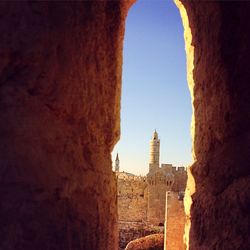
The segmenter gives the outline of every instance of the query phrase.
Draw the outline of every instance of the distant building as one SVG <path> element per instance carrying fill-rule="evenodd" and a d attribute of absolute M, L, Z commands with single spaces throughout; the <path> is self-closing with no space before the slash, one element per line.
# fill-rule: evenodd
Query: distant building
<path fill-rule="evenodd" d="M 178 219 L 176 216 L 176 223 L 181 220 L 181 227 L 184 227 L 184 214 L 183 199 L 187 178 L 187 173 L 185 167 L 176 167 L 171 164 L 160 164 L 160 140 L 156 131 L 154 131 L 152 138 L 150 141 L 150 154 L 149 171 L 146 176 L 138 176 L 128 173 L 119 171 L 119 158 L 117 153 L 115 164 L 115 172 L 117 180 L 117 190 L 118 212 L 118 219 L 123 228 L 126 223 L 133 223 L 134 228 L 136 222 L 141 229 L 141 225 L 152 226 L 160 226 L 164 225 L 165 219 L 166 193 L 169 192 L 171 199 L 168 200 L 168 204 L 167 206 L 171 208 L 171 214 L 167 215 L 172 217 L 171 220 L 175 222 L 175 211 L 178 211 Z M 179 218 L 181 213 L 183 218 Z M 125 229 L 120 227 L 120 231 Z M 128 235 L 133 235 L 130 231 Z M 136 233 L 139 230 L 135 228 Z M 171 204 L 173 204 L 172 209 Z"/>

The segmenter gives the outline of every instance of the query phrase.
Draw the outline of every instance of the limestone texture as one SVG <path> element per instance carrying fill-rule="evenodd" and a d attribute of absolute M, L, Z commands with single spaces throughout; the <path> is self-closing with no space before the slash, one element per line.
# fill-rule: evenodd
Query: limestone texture
<path fill-rule="evenodd" d="M 148 193 L 146 177 L 137 176 L 133 175 L 123 172 L 116 172 L 117 182 L 117 194 L 118 216 L 118 220 L 124 222 L 122 221 L 133 222 L 142 222 L 147 220 L 147 213 Z"/>
<path fill-rule="evenodd" d="M 119 138 L 121 80 L 122 66 L 122 53 L 125 19 L 130 6 L 134 1 L 45 1 L 1 1 L 0 6 L 0 142 L 0 249 L 9 250 L 20 250 L 35 249 L 39 250 L 60 249 L 112 250 L 118 248 L 116 193 L 115 178 L 111 170 L 111 152 L 115 143 Z M 193 69 L 188 71 L 194 109 L 193 126 L 194 163 L 190 171 L 187 189 L 196 191 L 188 199 L 192 202 L 191 207 L 187 208 L 190 228 L 188 248 L 192 250 L 231 249 L 248 250 L 250 245 L 250 103 L 250 72 L 249 68 L 250 48 L 250 24 L 249 19 L 250 3 L 246 1 L 200 1 L 180 0 L 186 10 L 192 37 L 185 37 L 193 49 L 193 61 L 191 61 L 187 50 L 188 62 L 194 65 Z"/>
<path fill-rule="evenodd" d="M 189 235 L 189 250 L 200 250 L 221 249 L 225 250 L 236 249 L 249 249 L 250 243 L 249 233 L 250 229 L 250 129 L 250 90 L 249 86 L 250 76 L 249 65 L 250 49 L 249 45 L 250 33 L 250 24 L 249 20 L 250 2 L 236 1 L 227 2 L 219 1 L 191 1 L 181 0 L 186 10 L 192 35 L 191 40 L 191 46 L 193 46 L 193 61 L 192 79 L 190 74 L 188 75 L 193 97 L 194 119 L 193 125 L 194 163 L 191 167 L 191 175 L 188 180 L 187 189 L 193 190 L 191 207 L 185 210 L 190 210 L 190 220 L 191 226 Z M 188 66 L 192 67 L 189 61 L 189 54 L 192 49 L 190 46 L 187 51 Z M 191 37 L 186 36 L 186 44 Z"/>
<path fill-rule="evenodd" d="M 157 131 L 155 130 L 150 141 L 150 150 L 149 171 L 146 176 L 137 176 L 133 174 L 119 171 L 119 158 L 117 153 L 115 164 L 115 172 L 117 179 L 117 190 L 118 218 L 118 222 L 141 222 L 147 225 L 158 226 L 161 224 L 163 225 L 165 220 L 166 192 L 171 191 L 176 193 L 175 197 L 178 201 L 178 195 L 183 195 L 186 187 L 187 177 L 187 173 L 185 167 L 176 167 L 171 164 L 160 164 L 160 142 Z"/>
<path fill-rule="evenodd" d="M 177 193 L 173 192 L 168 192 L 166 196 L 166 209 L 165 228 L 164 232 L 165 236 L 164 238 L 165 242 L 165 249 L 170 250 L 182 250 L 186 249 L 183 238 L 184 233 L 185 219 L 185 215 L 183 201 L 179 198 Z"/>
<path fill-rule="evenodd" d="M 150 234 L 163 233 L 165 222 L 165 236 L 167 249 L 173 250 L 177 249 L 180 250 L 184 249 L 183 237 L 184 233 L 185 217 L 183 199 L 187 173 L 183 167 L 176 168 L 169 164 L 162 164 L 162 167 L 152 173 L 152 167 L 148 176 L 136 176 L 132 174 L 124 172 L 115 172 L 117 180 L 117 195 L 118 215 L 119 249 L 123 250 L 128 243 L 133 240 Z"/>
<path fill-rule="evenodd" d="M 134 222 L 122 221 L 118 221 L 119 239 L 119 250 L 124 250 L 128 244 L 129 243 L 137 239 L 142 238 L 149 235 L 159 234 L 163 234 L 164 230 L 164 226 L 155 226 L 149 225 L 143 222 Z"/>
<path fill-rule="evenodd" d="M 164 224 L 166 213 L 165 214 L 166 200 L 166 192 L 175 192 L 175 196 L 178 201 L 177 195 L 183 195 L 185 190 L 187 179 L 187 173 L 184 167 L 175 167 L 170 164 L 162 164 L 160 168 L 150 171 L 147 175 L 148 190 L 147 215 L 147 221 L 154 225 Z M 118 207 L 119 209 L 119 202 Z"/>
<path fill-rule="evenodd" d="M 148 236 L 140 238 L 130 242 L 126 247 L 125 250 L 163 250 L 164 248 L 164 235 L 162 234 L 153 234 Z"/>
<path fill-rule="evenodd" d="M 0 216 L 1 220 L 0 231 L 0 249 L 6 250 L 87 249 L 92 250 L 117 249 L 118 241 L 117 225 L 116 190 L 115 178 L 111 170 L 111 160 L 110 153 L 119 136 L 119 124 L 122 54 L 122 45 L 125 15 L 129 6 L 129 1 L 72 1 L 68 2 L 52 1 L 0 1 L 0 30 L 1 34 L 0 45 L 0 175 Z"/>

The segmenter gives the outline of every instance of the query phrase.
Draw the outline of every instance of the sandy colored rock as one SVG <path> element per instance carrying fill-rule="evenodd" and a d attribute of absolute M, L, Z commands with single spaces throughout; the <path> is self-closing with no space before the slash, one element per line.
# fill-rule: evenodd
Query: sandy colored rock
<path fill-rule="evenodd" d="M 188 181 L 188 190 L 195 190 L 192 199 L 190 218 L 191 226 L 189 237 L 189 249 L 194 250 L 199 249 L 203 250 L 207 249 L 248 249 L 250 244 L 249 237 L 250 220 L 249 207 L 250 181 L 249 177 L 250 171 L 250 136 L 249 132 L 250 124 L 250 106 L 249 97 L 250 93 L 249 82 L 250 78 L 249 63 L 250 49 L 247 44 L 250 38 L 250 29 L 249 18 L 250 4 L 246 2 L 208 2 L 186 1 L 182 1 L 186 9 L 192 34 L 191 44 L 194 48 L 194 67 L 192 72 L 194 82 L 189 78 L 193 90 L 194 124 L 194 149 L 195 162 L 191 168 L 194 181 Z M 189 47 L 186 54 L 193 50 Z M 190 39 L 186 36 L 186 42 Z"/>
<path fill-rule="evenodd" d="M 124 222 L 118 221 L 119 237 L 119 250 L 124 250 L 128 243 L 135 240 L 139 238 L 142 238 L 149 235 L 158 234 L 163 234 L 165 228 L 161 226 L 157 226 L 149 225 L 143 222 Z"/>
<path fill-rule="evenodd" d="M 1 236 L 0 249 L 12 250 L 42 249 L 87 249 L 91 250 L 116 249 L 118 241 L 117 227 L 116 190 L 115 178 L 112 173 L 110 152 L 119 137 L 122 46 L 125 16 L 129 3 L 105 1 L 98 2 L 92 1 L 50 2 L 8 1 L 0 3 L 0 14 L 1 18 L 0 29 L 1 34 L 0 47 L 0 134 L 1 138 L 0 151 L 0 215 L 1 221 L 0 232 Z"/>
<path fill-rule="evenodd" d="M 59 2 L 1 1 L 0 6 L 0 58 L 0 206 L 0 249 L 15 250 L 38 249 L 36 250 L 61 249 L 113 250 L 117 248 L 117 215 L 115 178 L 112 173 L 110 153 L 119 136 L 122 59 L 122 47 L 125 19 L 129 7 L 133 1 L 83 1 Z M 189 250 L 232 249 L 248 249 L 250 244 L 249 232 L 250 224 L 249 204 L 250 196 L 250 102 L 250 72 L 249 68 L 250 48 L 250 24 L 249 20 L 250 2 L 198 1 L 180 0 L 186 9 L 192 34 L 191 42 L 194 53 L 194 68 L 189 72 L 194 81 L 190 86 L 193 94 L 194 118 L 194 150 L 195 162 L 191 169 L 194 180 L 188 190 L 196 189 L 192 197 L 189 222 L 191 226 L 190 233 Z"/>
<path fill-rule="evenodd" d="M 130 242 L 126 247 L 125 250 L 163 250 L 164 246 L 164 235 L 162 234 L 153 234 L 148 236 L 140 238 Z"/>

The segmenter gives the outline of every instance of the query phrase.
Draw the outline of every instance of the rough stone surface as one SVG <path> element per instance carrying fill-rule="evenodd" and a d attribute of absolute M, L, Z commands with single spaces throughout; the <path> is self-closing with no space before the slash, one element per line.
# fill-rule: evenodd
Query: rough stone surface
<path fill-rule="evenodd" d="M 61 2 L 27 1 L 0 1 L 0 34 L 0 134 L 1 138 L 0 151 L 0 216 L 1 220 L 0 231 L 0 249 L 8 250 L 47 249 L 110 249 L 117 249 L 118 238 L 116 224 L 117 219 L 115 178 L 112 173 L 110 152 L 119 135 L 120 90 L 122 57 L 122 45 L 125 15 L 130 1 L 82 1 Z"/>
<path fill-rule="evenodd" d="M 185 216 L 183 200 L 179 198 L 177 193 L 173 192 L 168 192 L 166 198 L 166 209 L 165 230 L 165 241 L 166 249 L 169 250 L 184 250 L 185 248 L 183 237 L 184 234 Z"/>
<path fill-rule="evenodd" d="M 164 233 L 164 227 L 161 226 L 161 227 L 149 225 L 145 223 L 141 222 L 132 222 L 122 221 L 124 222 L 119 221 L 118 223 L 119 237 L 119 250 L 124 250 L 128 244 L 130 242 L 136 239 L 144 237 L 148 235 Z"/>
<path fill-rule="evenodd" d="M 195 192 L 192 196 L 191 217 L 191 225 L 189 245 L 190 249 L 208 250 L 213 249 L 248 249 L 250 244 L 249 232 L 250 224 L 250 115 L 250 90 L 249 86 L 250 78 L 249 64 L 250 52 L 249 42 L 250 38 L 250 24 L 249 20 L 250 2 L 225 2 L 221 1 L 205 2 L 189 1 L 183 0 L 182 2 L 186 8 L 192 33 L 192 44 L 194 48 L 194 68 L 193 72 L 194 80 L 193 96 L 194 114 L 194 148 L 195 162 L 191 168 L 192 173 L 195 183 Z M 188 188 L 193 189 L 188 183 Z"/>
<path fill-rule="evenodd" d="M 184 167 L 175 167 L 170 164 L 162 164 L 162 167 L 158 169 L 154 173 L 150 172 L 147 176 L 138 176 L 124 172 L 115 172 L 117 179 L 117 192 L 118 214 L 118 221 L 137 222 L 146 222 L 156 226 L 160 224 L 164 224 L 165 218 L 166 191 L 170 190 L 176 193 L 175 197 L 178 201 L 178 194 L 183 195 L 186 186 L 187 174 Z"/>
<path fill-rule="evenodd" d="M 162 164 L 161 168 L 160 168 L 155 171 L 150 171 L 147 176 L 148 190 L 148 198 L 147 217 L 147 221 L 152 224 L 155 225 L 163 224 L 165 220 L 166 194 L 166 192 L 171 191 L 175 192 L 177 197 L 179 193 L 183 194 L 186 186 L 187 178 L 187 173 L 184 167 L 175 167 L 170 164 Z"/>
<path fill-rule="evenodd" d="M 117 193 L 118 215 L 118 221 L 137 222 L 142 222 L 147 220 L 147 213 L 148 193 L 147 186 L 146 177 L 130 175 L 126 173 L 121 172 L 116 174 L 117 178 Z"/>
<path fill-rule="evenodd" d="M 146 235 L 163 232 L 164 227 L 164 222 L 166 221 L 165 233 L 167 236 L 167 249 L 173 250 L 176 249 L 180 250 L 184 248 L 183 239 L 185 220 L 183 201 L 183 197 L 186 183 L 187 173 L 184 167 L 175 167 L 170 164 L 162 164 L 161 168 L 157 168 L 154 172 L 151 167 L 148 176 L 136 176 L 132 174 L 124 172 L 115 172 L 117 179 L 117 192 L 118 214 L 119 248 L 124 249 L 128 242 Z M 173 191 L 168 191 L 167 200 L 167 213 L 165 209 L 166 205 L 166 190 L 175 190 Z"/>
<path fill-rule="evenodd" d="M 148 236 L 140 238 L 130 242 L 126 247 L 125 250 L 163 250 L 164 248 L 164 235 L 162 234 L 153 234 Z"/>
<path fill-rule="evenodd" d="M 120 87 L 122 59 L 122 46 L 125 16 L 132 1 L 106 1 L 60 2 L 2 1 L 0 5 L 0 58 L 0 135 L 1 139 L 0 152 L 0 219 L 0 248 L 9 250 L 16 249 L 92 249 L 117 249 L 116 219 L 116 190 L 114 177 L 111 172 L 111 162 L 110 153 L 119 136 Z M 187 11 L 193 36 L 192 41 L 194 48 L 194 74 L 193 98 L 195 127 L 194 144 L 195 162 L 191 169 L 195 183 L 195 191 L 191 208 L 191 226 L 189 246 L 190 250 L 231 249 L 248 249 L 250 244 L 249 232 L 250 224 L 250 130 L 250 84 L 249 60 L 250 56 L 250 24 L 249 20 L 250 2 L 198 1 L 181 0 Z"/>

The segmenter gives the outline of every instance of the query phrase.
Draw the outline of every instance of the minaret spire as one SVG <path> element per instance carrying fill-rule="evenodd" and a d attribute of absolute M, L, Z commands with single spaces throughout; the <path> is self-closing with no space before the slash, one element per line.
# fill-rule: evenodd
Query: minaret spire
<path fill-rule="evenodd" d="M 117 152 L 115 163 L 115 172 L 119 172 L 120 164 L 120 162 L 119 157 Z"/>

